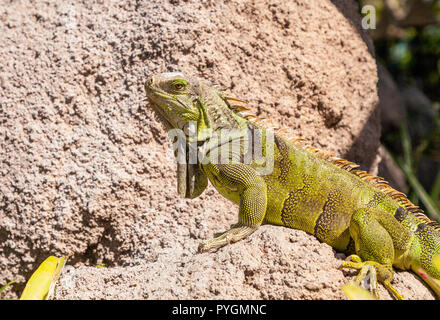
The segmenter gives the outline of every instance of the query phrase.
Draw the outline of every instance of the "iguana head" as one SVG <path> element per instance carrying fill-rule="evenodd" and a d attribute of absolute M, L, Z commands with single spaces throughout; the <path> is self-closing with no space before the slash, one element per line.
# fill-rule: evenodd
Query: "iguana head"
<path fill-rule="evenodd" d="M 151 105 L 167 128 L 181 129 L 188 136 L 188 124 L 196 124 L 196 141 L 203 141 L 207 139 L 211 130 L 227 128 L 236 128 L 238 121 L 240 121 L 239 117 L 232 112 L 226 100 L 223 96 L 222 92 L 209 82 L 185 75 L 179 72 L 155 74 L 148 79 L 145 84 L 145 91 Z"/>

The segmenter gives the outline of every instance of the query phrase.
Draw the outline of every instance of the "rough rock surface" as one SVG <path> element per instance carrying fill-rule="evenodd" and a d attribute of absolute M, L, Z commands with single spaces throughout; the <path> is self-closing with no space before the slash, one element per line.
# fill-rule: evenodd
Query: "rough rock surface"
<path fill-rule="evenodd" d="M 340 288 L 358 273 L 353 270 L 340 270 L 340 264 L 345 258 L 344 254 L 337 253 L 329 246 L 321 243 L 312 236 L 302 231 L 288 229 L 281 232 L 280 227 L 266 225 L 257 230 L 252 236 L 242 241 L 211 253 L 195 254 L 196 240 L 187 241 L 185 247 L 166 248 L 156 261 L 131 267 L 98 268 L 94 267 L 70 267 L 65 270 L 55 292 L 55 299 L 318 299 L 347 299 Z M 432 294 L 416 276 L 407 272 L 397 272 L 393 284 L 396 289 L 407 299 L 433 299 Z M 392 299 L 387 290 L 380 285 L 379 292 L 381 299 Z"/>
<path fill-rule="evenodd" d="M 147 75 L 156 72 L 181 70 L 208 79 L 225 87 L 236 96 L 247 99 L 258 114 L 269 117 L 319 147 L 334 151 L 375 172 L 379 158 L 377 154 L 380 133 L 376 91 L 377 75 L 371 42 L 361 26 L 356 1 L 292 0 L 282 5 L 277 1 L 86 1 L 11 2 L 0 0 L 0 229 L 0 283 L 16 279 L 15 293 L 20 291 L 33 270 L 49 255 L 72 255 L 69 264 L 75 266 L 76 282 L 61 286 L 55 298 L 124 298 L 197 297 L 328 298 L 343 298 L 336 288 L 344 279 L 337 269 L 333 250 L 299 231 L 265 226 L 248 240 L 214 253 L 195 255 L 197 243 L 234 222 L 237 208 L 223 199 L 211 188 L 192 202 L 176 196 L 175 169 L 165 132 L 146 107 L 142 85 Z M 408 281 L 401 285 L 412 292 L 420 283 L 405 272 Z M 294 246 L 281 249 L 277 242 L 289 243 L 292 236 Z M 428 291 L 423 286 L 415 297 L 426 297 Z M 109 268 L 97 269 L 92 265 L 104 262 Z M 15 292 L 8 290 L 8 296 L 13 297 Z M 307 281 L 319 280 L 308 286 Z"/>

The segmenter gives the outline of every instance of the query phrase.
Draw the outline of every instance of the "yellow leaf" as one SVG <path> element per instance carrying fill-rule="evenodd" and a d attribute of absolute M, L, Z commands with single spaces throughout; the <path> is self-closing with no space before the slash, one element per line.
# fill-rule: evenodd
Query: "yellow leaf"
<path fill-rule="evenodd" d="M 341 287 L 343 288 L 342 289 L 345 294 L 348 298 L 350 300 L 377 300 L 370 293 L 369 291 L 363 288 L 352 282 L 350 282 Z"/>
<path fill-rule="evenodd" d="M 44 300 L 48 299 L 52 295 L 55 284 L 61 273 L 67 259 L 67 257 L 63 257 L 59 258 L 51 256 L 44 261 L 32 275 L 28 281 L 24 290 L 19 300 Z"/>

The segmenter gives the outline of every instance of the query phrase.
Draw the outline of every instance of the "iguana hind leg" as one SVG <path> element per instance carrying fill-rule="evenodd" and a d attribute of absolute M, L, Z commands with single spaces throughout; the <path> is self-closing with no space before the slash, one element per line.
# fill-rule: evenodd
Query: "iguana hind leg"
<path fill-rule="evenodd" d="M 237 224 L 233 225 L 231 229 L 210 240 L 202 241 L 199 246 L 199 252 L 203 252 L 235 242 L 245 238 L 255 231 L 262 223 L 266 211 L 267 199 L 267 192 L 266 185 L 263 179 L 257 175 L 254 169 L 249 166 L 244 164 L 238 163 L 234 164 L 217 165 L 209 164 L 204 169 L 209 171 L 209 176 L 214 178 L 213 184 L 219 189 L 223 188 L 236 189 L 239 195 L 239 220 Z"/>
<path fill-rule="evenodd" d="M 377 283 L 378 279 L 389 291 L 394 297 L 400 300 L 403 300 L 403 297 L 392 287 L 391 282 L 393 273 L 391 267 L 385 266 L 373 261 L 368 261 L 362 262 L 359 256 L 355 255 L 351 255 L 348 259 L 349 260 L 342 263 L 342 267 L 356 269 L 360 270 L 359 274 L 355 277 L 355 283 L 363 287 L 363 282 L 369 279 L 369 283 L 370 289 L 376 298 L 379 299 L 377 288 Z"/>
<path fill-rule="evenodd" d="M 355 243 L 355 250 L 357 254 L 349 257 L 349 260 L 342 263 L 342 267 L 361 270 L 355 280 L 360 286 L 366 277 L 370 279 L 370 289 L 374 295 L 378 298 L 377 285 L 377 281 L 381 282 L 390 292 L 396 299 L 404 299 L 391 285 L 393 277 L 393 272 L 392 265 L 394 260 L 395 246 L 399 249 L 404 247 L 406 243 L 400 243 L 396 237 L 395 233 L 390 231 L 390 224 L 394 224 L 393 217 L 378 210 L 374 210 L 360 209 L 355 212 L 352 217 L 349 228 L 350 234 Z M 396 225 L 399 222 L 395 221 Z"/>

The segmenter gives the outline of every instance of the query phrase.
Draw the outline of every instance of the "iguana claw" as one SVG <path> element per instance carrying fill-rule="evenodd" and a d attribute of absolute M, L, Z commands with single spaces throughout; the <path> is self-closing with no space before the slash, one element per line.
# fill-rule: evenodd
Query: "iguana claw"
<path fill-rule="evenodd" d="M 198 248 L 198 252 L 201 253 L 209 251 L 209 249 L 210 247 L 208 242 L 209 240 L 205 241 L 201 241 L 199 244 Z"/>
<path fill-rule="evenodd" d="M 198 249 L 199 252 L 204 252 L 217 248 L 221 247 L 230 243 L 236 242 L 246 237 L 255 231 L 258 227 L 245 226 L 239 223 L 233 225 L 231 229 L 223 233 L 212 239 L 203 241 L 200 242 Z"/>

